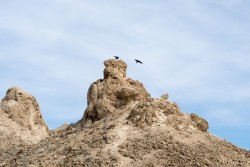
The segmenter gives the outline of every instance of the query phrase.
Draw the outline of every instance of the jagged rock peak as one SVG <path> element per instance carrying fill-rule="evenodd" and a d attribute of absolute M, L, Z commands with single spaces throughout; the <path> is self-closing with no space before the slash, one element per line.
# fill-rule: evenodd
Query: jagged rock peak
<path fill-rule="evenodd" d="M 127 64 L 123 61 L 119 59 L 120 60 L 114 59 L 111 59 L 104 61 L 105 68 L 104 71 L 104 79 L 106 79 L 110 77 L 114 79 L 124 79 L 126 78 L 126 74 Z"/>
<path fill-rule="evenodd" d="M 146 101 L 150 98 L 150 94 L 147 92 L 142 83 L 139 82 L 126 77 L 126 73 L 127 65 L 124 61 L 118 60 L 112 59 L 114 60 L 108 60 L 104 61 L 105 68 L 104 71 L 104 79 L 100 79 L 93 83 L 91 85 L 88 91 L 87 100 L 88 105 L 86 110 L 82 119 L 82 123 L 85 124 L 89 121 L 93 122 L 101 119 L 112 113 L 116 112 L 129 106 L 135 102 Z"/>
<path fill-rule="evenodd" d="M 43 119 L 39 106 L 34 96 L 33 96 L 27 92 L 18 87 L 12 87 L 7 90 L 6 95 L 2 100 L 0 104 L 1 112 L 8 118 L 20 125 L 20 126 L 29 130 L 35 135 L 39 138 L 43 138 L 47 136 L 49 131 L 48 127 Z"/>
<path fill-rule="evenodd" d="M 10 88 L 9 88 L 6 93 L 6 95 L 3 99 L 2 101 L 7 101 L 11 100 L 18 101 L 24 101 L 28 98 L 32 98 L 32 95 L 31 95 L 27 92 L 18 87 L 14 86 Z"/>
<path fill-rule="evenodd" d="M 190 116 L 190 115 L 182 113 L 180 109 L 176 103 L 168 101 L 168 94 L 163 94 L 160 99 L 151 98 L 149 93 L 148 93 L 141 82 L 126 78 L 126 70 L 127 66 L 126 63 L 121 60 L 107 60 L 103 62 L 105 66 L 104 73 L 104 79 L 100 79 L 93 83 L 91 85 L 88 91 L 87 99 L 88 101 L 88 105 L 81 122 L 84 127 L 88 127 L 94 122 L 102 119 L 112 114 L 115 115 L 116 113 L 128 111 L 129 112 L 128 121 L 140 127 L 150 126 L 155 123 L 160 122 L 166 124 L 173 127 L 177 129 L 184 128 L 191 129 L 193 128 L 205 132 L 208 130 L 208 123 L 203 119 L 194 114 Z"/>

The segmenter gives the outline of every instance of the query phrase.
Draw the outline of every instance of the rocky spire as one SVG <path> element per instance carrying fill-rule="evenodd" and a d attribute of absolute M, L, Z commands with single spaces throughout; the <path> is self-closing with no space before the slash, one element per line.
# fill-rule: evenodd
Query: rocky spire
<path fill-rule="evenodd" d="M 112 60 L 108 60 L 104 61 L 105 68 L 104 71 L 104 79 L 108 79 L 110 77 L 113 79 L 126 79 L 126 74 L 127 64 L 123 61 L 119 59 L 120 60 L 114 59 L 110 59 Z"/>
<path fill-rule="evenodd" d="M 8 89 L 6 93 L 6 95 L 3 99 L 0 105 L 1 111 L 5 116 L 9 118 L 13 121 L 20 125 L 20 126 L 29 130 L 36 136 L 41 139 L 47 136 L 49 131 L 47 126 L 42 117 L 39 106 L 34 96 L 33 96 L 28 93 L 17 87 L 13 87 L 9 89 Z"/>
<path fill-rule="evenodd" d="M 150 94 L 147 92 L 142 83 L 139 82 L 126 77 L 127 64 L 121 60 L 112 59 L 104 61 L 105 68 L 104 71 L 104 79 L 100 79 L 93 83 L 91 85 L 88 91 L 87 100 L 89 101 L 87 102 L 88 106 L 82 119 L 82 123 L 84 124 L 89 121 L 93 122 L 94 121 L 99 120 L 116 111 L 125 108 L 134 102 L 145 101 L 150 99 Z"/>
<path fill-rule="evenodd" d="M 250 166 L 250 152 L 237 147 L 226 141 L 211 134 L 207 131 L 209 127 L 207 121 L 195 114 L 188 114 L 181 111 L 177 103 L 170 101 L 167 93 L 158 98 L 151 98 L 141 83 L 130 79 L 126 78 L 126 69 L 127 65 L 121 60 L 105 60 L 104 78 L 92 83 L 88 92 L 88 105 L 81 122 L 75 124 L 64 125 L 57 129 L 50 132 L 51 135 L 38 143 L 27 140 L 31 138 L 30 131 L 16 124 L 18 122 L 25 127 L 35 121 L 28 113 L 32 113 L 39 116 L 36 101 L 32 96 L 17 88 L 9 89 L 6 96 L 3 101 L 4 106 L 0 100 L 0 106 L 10 107 L 9 111 L 4 108 L 0 107 L 0 166 L 27 166 L 31 167 L 38 166 L 115 166 L 123 167 L 144 166 L 195 166 L 200 167 L 207 166 L 211 167 L 218 166 Z M 3 115 L 4 113 L 17 122 L 13 121 Z M 41 119 L 38 124 L 40 126 L 44 125 Z M 23 139 L 27 141 L 24 144 Z M 14 117 L 10 114 L 15 114 Z"/>
<path fill-rule="evenodd" d="M 104 61 L 105 68 L 104 71 L 104 79 L 100 79 L 93 83 L 91 85 L 88 91 L 87 100 L 88 105 L 83 117 L 81 120 L 82 125 L 85 126 L 91 125 L 92 122 L 99 120 L 113 114 L 127 110 L 131 112 L 128 117 L 128 121 L 140 127 L 149 126 L 156 122 L 162 121 L 176 128 L 183 127 L 188 127 L 189 125 L 201 131 L 206 132 L 208 128 L 208 124 L 207 121 L 201 118 L 196 115 L 186 115 L 180 111 L 178 105 L 174 102 L 168 101 L 168 94 L 164 95 L 160 98 L 151 98 L 149 93 L 148 93 L 141 82 L 126 78 L 126 73 L 127 65 L 124 61 L 115 59 L 114 59 Z M 162 119 L 158 114 L 165 115 L 166 119 Z"/>

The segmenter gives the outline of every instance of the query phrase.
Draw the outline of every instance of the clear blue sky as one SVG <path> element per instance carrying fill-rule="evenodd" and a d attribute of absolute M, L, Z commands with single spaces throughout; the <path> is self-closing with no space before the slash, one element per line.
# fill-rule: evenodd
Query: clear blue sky
<path fill-rule="evenodd" d="M 159 97 L 165 93 L 169 93 L 171 101 L 176 101 L 184 112 L 197 114 L 208 120 L 210 127 L 210 132 L 243 148 L 250 149 L 250 55 L 250 9 L 249 11 L 250 1 L 244 0 L 130 0 L 123 1 L 111 0 L 21 0 L 0 0 L 0 96 L 4 97 L 7 89 L 12 86 L 18 86 L 34 95 L 38 101 L 44 117 L 51 130 L 66 122 L 68 123 L 75 122 L 81 118 L 86 107 L 86 96 L 89 85 L 94 81 L 103 77 L 103 61 L 117 55 L 121 57 L 128 65 L 127 76 L 142 82 L 153 97 Z M 134 63 L 133 58 L 141 59 L 144 63 L 140 66 Z"/>

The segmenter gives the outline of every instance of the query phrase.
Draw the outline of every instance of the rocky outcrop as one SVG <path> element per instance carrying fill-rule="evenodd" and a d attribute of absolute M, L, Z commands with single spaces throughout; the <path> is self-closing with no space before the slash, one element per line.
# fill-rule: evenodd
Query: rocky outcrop
<path fill-rule="evenodd" d="M 202 118 L 195 114 L 191 114 L 190 116 L 191 120 L 195 122 L 197 128 L 202 131 L 205 132 L 207 132 L 208 128 L 209 128 L 208 123 L 205 119 Z"/>
<path fill-rule="evenodd" d="M 126 71 L 127 67 L 126 63 L 121 60 L 117 60 L 111 59 L 113 60 L 108 60 L 104 62 L 105 67 L 104 72 L 104 79 L 100 79 L 93 83 L 91 85 L 88 91 L 87 100 L 88 105 L 84 115 L 82 119 L 82 124 L 84 125 L 87 123 L 96 121 L 106 117 L 111 114 L 125 108 L 129 105 L 133 104 L 135 102 L 146 101 L 150 98 L 150 94 L 147 92 L 142 83 L 139 82 L 126 77 Z"/>
<path fill-rule="evenodd" d="M 168 101 L 169 95 L 164 93 L 159 99 L 151 98 L 149 93 L 147 92 L 142 83 L 139 82 L 126 77 L 127 64 L 121 60 L 112 59 L 104 62 L 105 67 L 104 72 L 104 78 L 92 83 L 88 91 L 88 105 L 84 115 L 81 122 L 84 127 L 89 126 L 96 121 L 104 118 L 115 113 L 118 113 L 126 109 L 130 111 L 128 118 L 129 121 L 139 127 L 151 126 L 153 123 L 162 122 L 171 126 L 175 128 L 194 128 L 204 132 L 206 132 L 208 128 L 208 123 L 203 119 L 195 115 L 188 116 L 182 113 L 179 108 L 177 103 Z"/>
<path fill-rule="evenodd" d="M 43 167 L 54 166 L 58 167 L 107 166 L 129 167 L 136 166 L 141 166 L 152 167 L 156 166 L 203 167 L 223 167 L 250 166 L 250 160 L 249 151 L 237 147 L 228 142 L 213 135 L 208 132 L 208 125 L 207 121 L 195 114 L 189 114 L 183 113 L 177 103 L 170 101 L 168 94 L 161 95 L 161 98 L 151 98 L 149 94 L 140 82 L 125 77 L 127 65 L 121 60 L 105 60 L 104 78 L 92 83 L 88 91 L 88 105 L 83 117 L 80 121 L 74 124 L 65 124 L 59 128 L 51 131 L 49 136 L 35 144 L 19 144 L 4 150 L 0 149 L 0 166 L 13 167 Z M 12 121 L 14 128 L 23 128 L 24 132 L 31 132 L 29 126 L 15 117 L 11 119 L 6 117 L 2 120 L 1 114 L 9 115 L 9 111 L 7 112 L 0 111 L 0 122 Z M 4 99 L 10 102 L 12 98 L 18 104 L 19 108 L 36 108 L 32 105 L 27 105 L 25 98 L 17 93 L 12 93 Z M 10 129 L 5 129 L 4 134 L 10 130 L 12 135 L 18 135 L 21 133 L 15 134 Z M 19 142 L 18 141 L 8 142 L 9 146 L 14 142 Z M 10 138 L 4 138 L 5 141 Z M 42 121 L 39 125 L 43 125 Z"/>
<path fill-rule="evenodd" d="M 24 149 L 29 146 L 37 143 L 48 136 L 49 130 L 43 119 L 40 111 L 39 106 L 36 100 L 33 96 L 17 87 L 11 87 L 7 92 L 5 97 L 0 102 L 0 141 L 1 139 L 0 146 L 0 166 L 6 167 L 11 165 L 16 166 L 20 165 L 12 165 L 15 163 L 12 161 L 6 163 L 4 162 L 12 157 L 17 157 L 21 154 L 24 153 Z"/>
<path fill-rule="evenodd" d="M 126 79 L 126 74 L 127 64 L 121 60 L 116 60 L 110 59 L 112 60 L 108 60 L 104 61 L 105 68 L 103 74 L 104 72 L 104 79 L 112 78 L 113 79 L 119 79 L 121 80 Z"/>
<path fill-rule="evenodd" d="M 31 131 L 38 139 L 42 139 L 46 137 L 48 134 L 48 128 L 42 117 L 39 106 L 36 100 L 33 96 L 28 93 L 17 87 L 13 87 L 9 89 L 8 89 L 5 96 L 0 104 L 0 111 L 3 115 L 17 124 L 23 128 L 24 128 Z"/>
<path fill-rule="evenodd" d="M 183 115 L 178 106 L 174 103 L 169 102 L 164 99 L 166 98 L 162 99 L 151 99 L 145 102 L 140 102 L 132 108 L 128 117 L 128 120 L 135 124 L 136 126 L 143 127 L 149 125 L 149 126 L 153 124 L 154 123 L 166 121 L 166 119 L 165 118 L 170 115 L 175 115 L 180 117 Z M 165 120 L 161 119 L 164 117 Z"/>

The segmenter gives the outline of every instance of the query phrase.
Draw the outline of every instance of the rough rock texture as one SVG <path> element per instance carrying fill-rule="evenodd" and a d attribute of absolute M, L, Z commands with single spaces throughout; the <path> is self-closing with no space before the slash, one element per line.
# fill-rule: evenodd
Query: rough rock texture
<path fill-rule="evenodd" d="M 0 102 L 0 141 L 1 139 L 0 146 L 0 166 L 10 166 L 12 162 L 4 163 L 5 159 L 7 159 L 13 156 L 16 156 L 22 153 L 24 148 L 30 145 L 37 143 L 42 139 L 47 137 L 49 132 L 47 126 L 42 118 L 38 104 L 33 96 L 17 87 L 11 87 L 7 92 L 5 97 Z"/>
<path fill-rule="evenodd" d="M 204 132 L 206 132 L 208 129 L 208 122 L 202 118 L 201 119 L 198 115 L 194 114 L 191 114 L 190 116 L 191 120 L 195 122 L 196 123 L 196 127 L 200 130 Z"/>
<path fill-rule="evenodd" d="M 133 103 L 134 102 L 145 101 L 150 99 L 150 95 L 143 86 L 143 84 L 139 82 L 126 77 L 126 71 L 127 65 L 121 60 L 106 60 L 104 63 L 105 67 L 104 72 L 104 79 L 97 80 L 96 82 L 92 83 L 88 91 L 87 100 L 88 105 L 84 115 L 82 119 L 82 125 L 88 124 L 101 119 Z"/>
<path fill-rule="evenodd" d="M 35 144 L 25 145 L 21 145 L 8 151 L 4 151 L 0 152 L 0 166 L 13 167 L 80 167 L 84 166 L 93 167 L 108 166 L 113 167 L 117 166 L 122 167 L 138 166 L 153 167 L 163 166 L 188 167 L 250 167 L 250 155 L 249 151 L 239 148 L 228 142 L 213 135 L 208 132 L 208 125 L 207 121 L 194 114 L 190 115 L 182 112 L 177 104 L 168 100 L 167 93 L 160 98 L 151 98 L 141 83 L 126 78 L 126 69 L 127 65 L 121 60 L 109 60 L 105 62 L 104 79 L 94 82 L 90 87 L 88 93 L 88 106 L 83 117 L 79 122 L 70 125 L 64 124 L 59 128 L 52 131 L 48 137 Z"/>
<path fill-rule="evenodd" d="M 47 136 L 48 134 L 48 128 L 43 119 L 40 110 L 39 106 L 36 100 L 33 96 L 17 87 L 13 87 L 9 89 L 8 89 L 5 96 L 0 104 L 1 112 L 2 113 L 7 117 L 22 127 L 27 129 L 31 131 L 34 135 L 41 139 Z"/>

